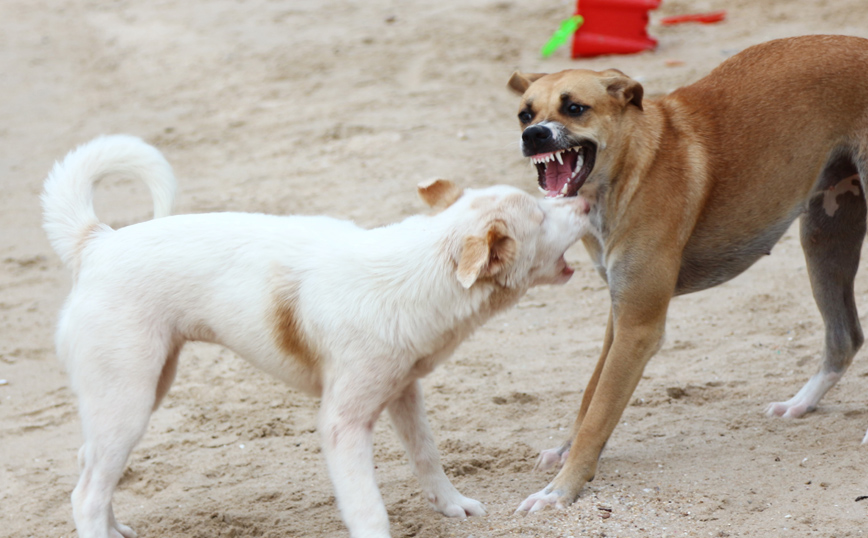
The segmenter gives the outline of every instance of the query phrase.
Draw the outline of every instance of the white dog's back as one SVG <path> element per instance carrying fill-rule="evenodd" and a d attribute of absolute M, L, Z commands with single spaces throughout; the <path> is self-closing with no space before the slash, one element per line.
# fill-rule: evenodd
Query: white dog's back
<path fill-rule="evenodd" d="M 214 342 L 229 348 L 271 374 L 299 389 L 320 395 L 319 372 L 310 372 L 296 361 L 287 360 L 285 351 L 275 346 L 276 318 L 281 302 L 291 300 L 295 309 L 305 314 L 296 321 L 312 349 L 331 355 L 328 360 L 342 361 L 341 349 L 370 347 L 370 353 L 412 357 L 433 353 L 443 345 L 442 334 L 453 336 L 455 325 L 465 325 L 468 332 L 477 326 L 479 314 L 451 275 L 435 268 L 449 265 L 448 252 L 432 247 L 442 229 L 411 217 L 402 226 L 365 230 L 351 222 L 319 216 L 280 216 L 245 213 L 213 213 L 170 216 L 115 230 L 103 226 L 81 243 L 78 256 L 82 262 L 74 289 L 61 315 L 62 324 L 66 318 L 82 319 L 74 310 L 92 307 L 96 292 L 128 307 L 111 318 L 115 324 L 120 316 L 136 316 L 135 322 L 152 324 L 152 332 L 168 332 L 181 339 Z M 419 267 L 428 272 L 420 279 Z"/>

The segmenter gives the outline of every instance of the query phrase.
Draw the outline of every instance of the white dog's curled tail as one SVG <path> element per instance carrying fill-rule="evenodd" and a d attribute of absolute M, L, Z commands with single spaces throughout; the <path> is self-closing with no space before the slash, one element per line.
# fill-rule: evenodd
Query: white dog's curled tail
<path fill-rule="evenodd" d="M 127 135 L 113 135 L 99 137 L 69 152 L 61 162 L 56 162 L 46 180 L 41 198 L 44 220 L 43 225 L 52 246 L 67 267 L 75 271 L 79 264 L 81 250 L 89 234 L 104 226 L 97 219 L 93 205 L 93 185 L 108 175 L 137 179 L 144 181 L 150 189 L 154 203 L 154 219 L 171 214 L 176 185 L 172 169 L 159 150 L 138 138 Z"/>

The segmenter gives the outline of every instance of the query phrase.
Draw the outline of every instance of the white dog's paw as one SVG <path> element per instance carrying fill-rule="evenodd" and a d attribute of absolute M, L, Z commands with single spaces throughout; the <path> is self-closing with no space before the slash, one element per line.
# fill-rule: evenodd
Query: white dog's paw
<path fill-rule="evenodd" d="M 864 439 L 863 437 L 862 444 L 868 444 L 868 432 L 867 430 Z"/>
<path fill-rule="evenodd" d="M 119 523 L 115 523 L 115 530 L 124 538 L 137 538 L 138 536 L 136 532 L 128 526 Z"/>
<path fill-rule="evenodd" d="M 483 504 L 473 499 L 463 496 L 457 490 L 441 495 L 432 494 L 427 497 L 433 508 L 437 511 L 448 517 L 460 517 L 460 518 L 485 515 L 486 511 Z"/>
<path fill-rule="evenodd" d="M 562 453 L 559 447 L 558 449 L 547 449 L 541 451 L 534 467 L 534 471 L 546 471 L 554 468 L 558 468 L 562 467 L 570 451 L 565 449 Z"/>
<path fill-rule="evenodd" d="M 765 411 L 768 416 L 775 416 L 785 418 L 800 418 L 814 409 L 812 403 L 799 398 L 794 398 L 785 402 L 775 402 L 771 403 L 767 406 Z"/>
<path fill-rule="evenodd" d="M 127 526 L 117 523 L 115 523 L 109 532 L 110 538 L 136 538 L 138 537 L 137 533 Z"/>
<path fill-rule="evenodd" d="M 138 538 L 138 534 L 128 526 L 117 522 L 112 511 L 110 514 L 110 534 L 111 538 Z"/>
<path fill-rule="evenodd" d="M 554 491 L 549 491 L 548 487 L 540 491 L 531 495 L 521 503 L 515 513 L 519 513 L 524 512 L 529 514 L 551 507 L 558 509 L 564 509 L 565 507 L 559 494 Z"/>

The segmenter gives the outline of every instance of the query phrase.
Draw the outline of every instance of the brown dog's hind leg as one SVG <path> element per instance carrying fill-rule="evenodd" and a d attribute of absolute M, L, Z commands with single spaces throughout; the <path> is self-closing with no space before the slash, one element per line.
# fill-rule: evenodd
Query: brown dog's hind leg
<path fill-rule="evenodd" d="M 861 246 L 866 233 L 866 203 L 857 170 L 848 154 L 831 160 L 822 172 L 816 193 L 809 201 L 806 212 L 801 217 L 800 228 L 801 242 L 806 258 L 813 294 L 824 321 L 825 329 L 825 341 L 822 366 L 794 397 L 787 401 L 771 403 L 766 410 L 769 415 L 796 418 L 814 410 L 824 394 L 836 384 L 848 367 L 864 340 L 855 303 L 853 285 L 859 262 Z"/>

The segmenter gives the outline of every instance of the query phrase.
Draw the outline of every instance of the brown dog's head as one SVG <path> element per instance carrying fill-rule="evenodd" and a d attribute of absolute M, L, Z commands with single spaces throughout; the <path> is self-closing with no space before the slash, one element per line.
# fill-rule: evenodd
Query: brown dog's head
<path fill-rule="evenodd" d="M 508 87 L 522 96 L 518 117 L 522 130 L 522 152 L 537 168 L 539 185 L 548 197 L 575 196 L 594 171 L 600 153 L 608 147 L 608 138 L 616 135 L 618 120 L 629 111 L 642 111 L 643 88 L 639 83 L 615 69 L 600 72 L 576 69 L 552 74 L 527 74 L 515 71 L 508 83 Z"/>

